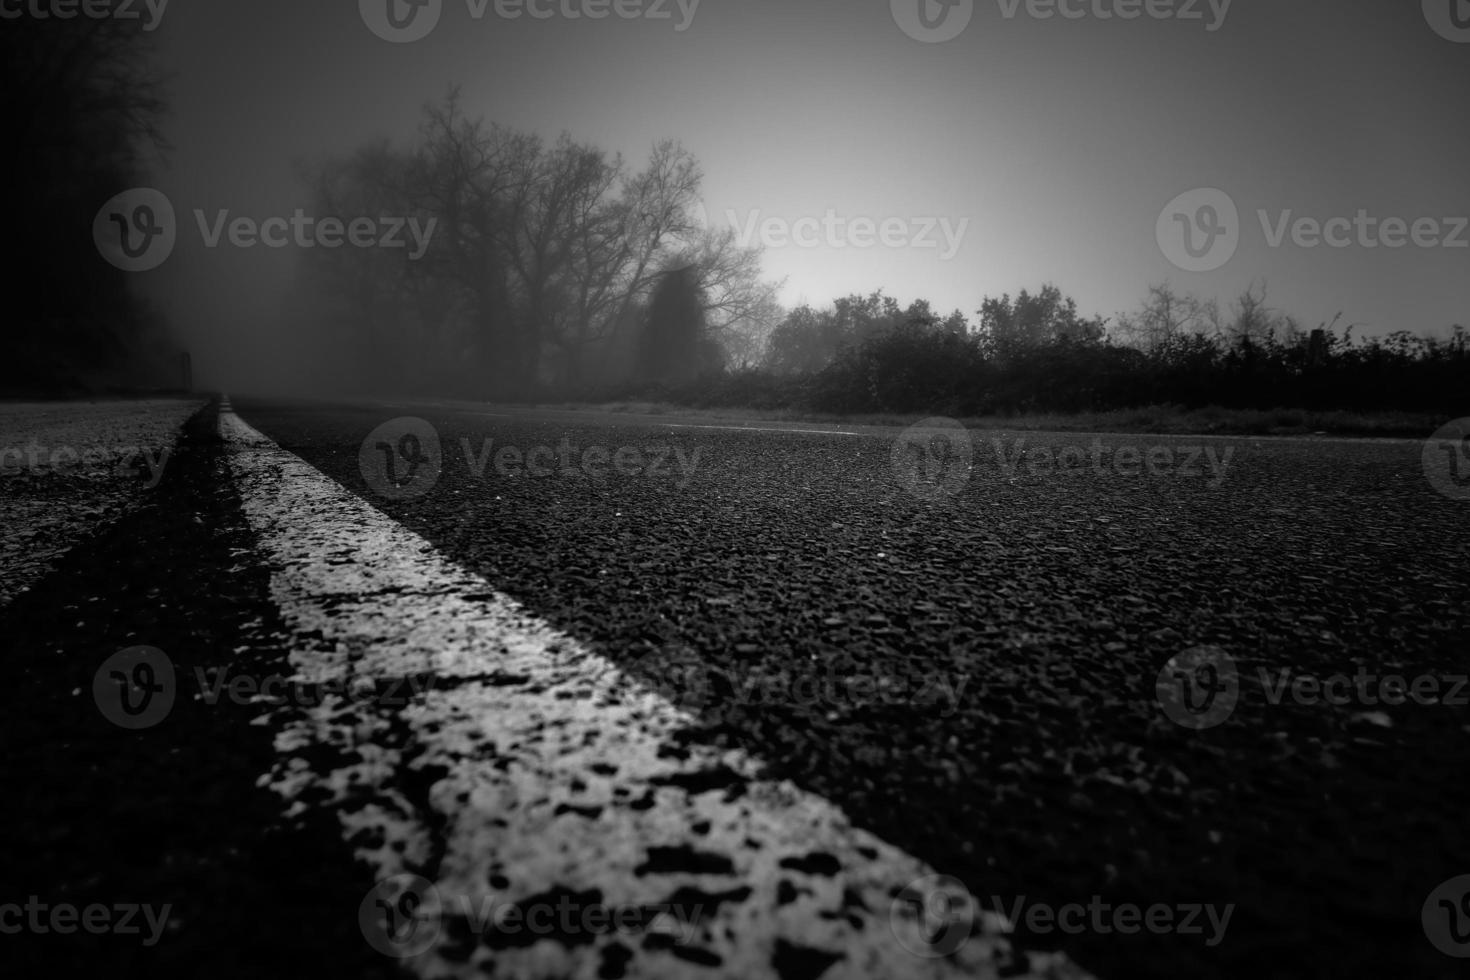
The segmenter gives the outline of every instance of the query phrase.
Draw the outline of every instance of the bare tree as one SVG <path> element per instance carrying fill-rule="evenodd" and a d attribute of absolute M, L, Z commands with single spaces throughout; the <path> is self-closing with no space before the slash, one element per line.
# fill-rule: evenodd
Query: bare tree
<path fill-rule="evenodd" d="M 646 167 L 630 174 L 622 160 L 564 135 L 550 147 L 537 137 L 465 116 L 456 90 L 426 109 L 418 146 L 406 154 L 382 146 L 365 148 L 349 160 L 326 165 L 311 177 L 319 205 L 336 208 L 347 202 L 370 210 L 392 204 L 399 212 L 438 222 L 427 256 L 413 267 L 383 268 L 384 259 L 340 256 L 321 264 L 322 283 L 352 297 L 347 307 L 358 316 L 372 360 L 406 366 L 414 361 L 404 343 L 433 363 L 472 361 L 482 393 L 519 394 L 541 380 L 582 384 L 585 362 L 617 345 L 630 353 L 657 283 L 667 270 L 687 267 L 705 306 L 703 320 L 728 349 L 746 345 L 774 320 L 774 286 L 760 282 L 758 253 L 737 246 L 732 232 L 710 233 L 695 218 L 701 174 L 694 157 L 672 140 L 656 144 Z M 432 374 L 432 363 L 420 363 L 422 375 Z"/>
<path fill-rule="evenodd" d="M 1143 351 L 1156 350 L 1183 336 L 1213 334 L 1219 332 L 1219 310 L 1214 300 L 1205 301 L 1188 294 L 1177 294 L 1168 282 L 1149 286 L 1148 296 L 1136 312 L 1119 315 L 1113 333 L 1124 343 Z"/>
<path fill-rule="evenodd" d="M 751 367 L 759 358 L 766 341 L 784 313 L 776 299 L 782 283 L 763 280 L 760 249 L 739 245 L 734 228 L 724 228 L 701 231 L 680 257 L 696 270 L 699 289 L 704 301 L 703 313 L 707 331 L 725 350 L 731 363 Z"/>
<path fill-rule="evenodd" d="M 1253 282 L 1233 302 L 1227 318 L 1222 325 L 1222 332 L 1232 342 L 1258 343 L 1271 338 L 1287 340 L 1295 338 L 1300 331 L 1297 320 L 1269 306 L 1267 302 L 1267 286 L 1263 282 L 1258 289 Z"/>
<path fill-rule="evenodd" d="M 422 209 L 440 220 L 431 253 L 434 271 L 458 284 L 470 296 L 467 305 L 472 323 L 471 348 L 488 393 L 525 378 L 524 365 L 536 348 L 524 335 L 528 322 L 514 314 L 510 245 L 515 235 L 514 196 L 525 193 L 526 159 L 539 152 L 535 138 L 464 116 L 454 89 L 440 104 L 426 107 L 421 146 L 409 189 Z"/>

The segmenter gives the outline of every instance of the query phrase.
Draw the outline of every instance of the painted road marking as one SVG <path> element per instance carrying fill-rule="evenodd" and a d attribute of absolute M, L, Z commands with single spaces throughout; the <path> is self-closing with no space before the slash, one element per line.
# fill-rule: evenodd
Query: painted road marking
<path fill-rule="evenodd" d="M 637 424 L 653 427 L 703 429 L 750 432 L 822 434 L 824 435 L 857 436 L 861 434 L 851 431 L 802 428 L 767 427 L 743 425 L 727 425 L 661 422 L 640 416 L 636 418 Z M 511 413 L 477 412 L 468 413 L 480 417 L 516 419 L 534 421 L 543 420 L 533 413 L 515 414 Z M 557 410 L 556 414 L 569 415 L 576 417 L 592 417 L 620 422 L 634 422 L 635 418 L 619 418 L 611 416 Z"/>
<path fill-rule="evenodd" d="M 670 428 L 688 428 L 751 432 L 790 433 L 820 434 L 846 436 L 859 436 L 859 433 L 849 431 L 800 428 L 788 428 L 680 423 L 651 423 Z"/>
<path fill-rule="evenodd" d="M 385 888 L 364 898 L 363 911 L 403 912 L 412 928 L 375 937 L 402 941 L 403 963 L 419 976 L 482 976 L 511 977 L 596 977 L 615 966 L 629 977 L 763 977 L 803 956 L 833 956 L 828 977 L 995 977 L 1011 956 L 1000 916 L 975 911 L 968 939 L 944 956 L 925 956 L 924 918 L 894 913 L 907 885 L 933 872 L 927 865 L 851 824 L 836 806 L 787 782 L 764 779 L 757 759 L 678 738 L 698 720 L 606 659 L 538 620 L 483 579 L 451 563 L 430 545 L 228 412 L 220 413 L 220 428 L 244 512 L 271 572 L 271 592 L 292 635 L 291 664 L 297 681 L 341 683 L 349 693 L 308 705 L 265 706 L 258 722 L 276 729 L 277 765 L 260 780 L 283 798 L 287 820 L 323 802 L 337 811 L 344 837 Z M 491 910 L 567 901 L 612 908 L 675 907 L 673 943 L 665 921 L 636 935 L 609 931 L 550 936 L 483 928 Z M 1029 976 L 1081 978 L 1081 971 L 1059 954 L 1031 954 Z M 427 889 L 405 898 L 407 875 L 423 876 Z M 379 694 L 407 677 L 397 690 L 418 692 L 397 702 Z"/>
<path fill-rule="evenodd" d="M 651 427 L 680 428 L 777 433 L 817 434 L 843 436 L 860 436 L 861 433 L 845 430 L 728 424 L 675 423 L 659 421 L 657 417 L 631 413 L 626 414 L 564 409 L 531 410 L 515 413 L 472 410 L 455 406 L 430 403 L 407 403 L 383 402 L 380 407 L 393 408 L 419 408 L 428 406 L 450 414 L 464 414 L 487 418 L 515 419 L 532 422 L 545 421 L 553 415 Z"/>

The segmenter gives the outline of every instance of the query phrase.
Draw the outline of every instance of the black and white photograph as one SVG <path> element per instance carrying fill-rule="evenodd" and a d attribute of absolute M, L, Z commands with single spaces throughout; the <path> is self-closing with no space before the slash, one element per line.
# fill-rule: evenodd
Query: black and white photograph
<path fill-rule="evenodd" d="M 1470 0 L 0 0 L 0 190 L 7 202 L 0 406 L 0 977 L 478 980 L 1447 980 L 1470 977 L 1470 227 Z"/>

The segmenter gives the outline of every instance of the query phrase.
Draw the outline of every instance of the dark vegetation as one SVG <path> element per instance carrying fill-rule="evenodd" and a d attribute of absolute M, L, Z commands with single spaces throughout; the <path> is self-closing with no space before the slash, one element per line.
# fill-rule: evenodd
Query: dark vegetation
<path fill-rule="evenodd" d="M 286 305 L 292 333 L 308 338 L 321 361 L 340 365 L 339 376 L 351 391 L 416 393 L 505 400 L 533 398 L 552 390 L 586 390 L 618 384 L 679 384 L 722 369 L 727 357 L 747 357 L 748 341 L 776 322 L 775 285 L 761 281 L 758 250 L 737 246 L 733 229 L 708 229 L 699 218 L 701 170 L 693 156 L 672 140 L 656 144 L 642 169 L 629 168 L 621 158 L 565 135 L 551 144 L 532 134 L 466 116 L 454 91 L 426 109 L 417 140 L 402 148 L 379 142 L 305 168 L 315 214 L 399 216 L 433 228 L 426 251 L 416 259 L 394 249 L 313 250 L 305 253 Z"/>
<path fill-rule="evenodd" d="M 465 116 L 456 91 L 426 108 L 417 139 L 401 148 L 382 141 L 302 168 L 315 214 L 411 219 L 432 230 L 423 254 L 385 248 L 304 249 L 281 314 L 312 362 L 331 369 L 321 383 L 359 394 L 442 395 L 491 400 L 646 400 L 697 406 L 831 413 L 926 413 L 967 416 L 1102 412 L 1151 407 L 1464 415 L 1470 368 L 1462 326 L 1438 338 L 1400 332 L 1356 339 L 1335 320 L 1310 329 L 1267 305 L 1264 289 L 1251 288 L 1228 308 L 1155 285 L 1138 310 L 1109 319 L 1085 315 L 1055 286 L 982 300 L 973 320 L 958 310 L 942 316 L 921 299 L 903 307 L 882 292 L 838 298 L 830 307 L 782 309 L 775 300 L 779 285 L 761 279 L 760 251 L 702 218 L 700 165 L 675 141 L 657 144 L 641 168 L 566 135 L 555 141 Z M 7 355 L 0 395 L 70 395 L 178 385 L 182 356 L 130 276 L 105 263 L 90 237 L 98 203 L 145 180 L 145 154 L 165 146 L 159 126 L 166 106 L 137 22 L 113 18 L 21 19 L 0 32 L 1 99 L 14 136 L 0 150 L 0 176 L 15 227 L 27 229 L 28 241 L 5 264 L 9 295 L 30 299 L 4 319 Z"/>
<path fill-rule="evenodd" d="M 177 383 L 179 353 L 171 347 L 159 316 L 129 288 L 128 275 L 106 263 L 98 254 L 91 232 L 94 214 L 105 200 L 138 183 L 144 153 L 165 145 L 158 126 L 165 109 L 160 80 L 151 70 L 141 21 L 111 17 L 7 18 L 0 33 L 0 112 L 8 131 L 0 149 L 0 184 L 12 233 L 1 282 L 11 307 L 0 321 L 6 356 L 0 374 L 0 395 L 70 395 Z"/>
<path fill-rule="evenodd" d="M 933 413 L 962 417 L 1105 412 L 1154 406 L 1188 409 L 1266 410 L 1295 409 L 1316 413 L 1463 415 L 1470 406 L 1470 352 L 1464 327 L 1455 326 L 1446 338 L 1415 336 L 1405 331 L 1354 339 L 1351 326 L 1338 333 L 1335 322 L 1304 331 L 1295 320 L 1266 307 L 1264 290 L 1247 291 L 1223 316 L 1214 305 L 1178 295 L 1165 285 L 1153 287 L 1145 305 L 1112 324 L 1079 316 L 1075 304 L 1053 287 L 984 301 L 974 329 L 958 313 L 939 319 L 921 301 L 905 309 L 881 294 L 841 299 L 830 310 L 794 309 L 771 334 L 759 363 L 711 374 L 685 385 L 637 385 L 596 393 L 599 398 L 656 400 L 701 407 L 745 407 L 838 413 Z"/>
<path fill-rule="evenodd" d="M 675 142 L 658 144 L 642 170 L 565 135 L 551 146 L 534 136 L 464 117 L 455 92 L 426 110 L 419 140 L 405 149 L 374 144 L 310 170 L 318 212 L 399 214 L 436 223 L 432 242 L 418 262 L 384 249 L 309 252 L 294 291 L 299 330 L 320 336 L 324 350 L 353 359 L 348 383 L 354 390 L 524 401 L 655 401 L 694 406 L 832 413 L 928 413 L 962 416 L 1097 412 L 1161 405 L 1194 408 L 1464 414 L 1470 372 L 1463 329 L 1439 340 L 1401 332 L 1357 340 L 1335 320 L 1310 329 L 1267 304 L 1265 287 L 1253 287 L 1226 308 L 1158 284 L 1137 310 L 1111 319 L 1088 317 L 1055 286 L 982 300 L 973 321 L 959 310 L 941 316 L 923 299 L 904 306 L 882 292 L 838 298 L 830 307 L 782 309 L 774 301 L 777 285 L 761 281 L 759 250 L 740 243 L 733 227 L 708 227 L 700 217 L 701 173 L 695 159 Z"/>

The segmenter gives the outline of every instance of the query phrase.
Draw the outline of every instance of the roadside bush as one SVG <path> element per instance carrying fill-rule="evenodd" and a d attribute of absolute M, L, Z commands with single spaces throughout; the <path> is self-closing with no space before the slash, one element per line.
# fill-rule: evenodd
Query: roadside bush
<path fill-rule="evenodd" d="M 920 301 L 901 316 L 896 303 L 878 294 L 863 301 L 889 318 L 868 317 L 863 332 L 850 332 L 823 366 L 796 371 L 783 367 L 707 373 L 694 383 L 637 388 L 624 396 L 699 406 L 811 410 L 836 413 L 940 414 L 954 416 L 1105 412 L 1169 405 L 1182 410 L 1259 411 L 1263 427 L 1301 427 L 1308 412 L 1413 412 L 1453 417 L 1470 413 L 1470 340 L 1459 326 L 1448 341 L 1416 337 L 1404 332 L 1354 342 L 1329 330 L 1299 331 L 1292 320 L 1263 310 L 1259 297 L 1248 293 L 1232 333 L 1217 325 L 1215 333 L 1157 329 L 1145 348 L 1121 344 L 1103 330 L 1101 321 L 1080 319 L 1071 302 L 1050 286 L 1037 296 L 986 301 L 987 328 L 971 331 L 957 313 L 941 321 Z M 800 345 L 807 320 L 818 328 L 832 317 L 806 310 L 786 322 L 788 346 Z"/>
<path fill-rule="evenodd" d="M 959 406 L 968 400 L 968 388 L 982 362 L 976 345 L 972 337 L 940 331 L 925 323 L 912 322 L 889 329 L 859 344 L 840 351 L 835 362 L 817 377 L 813 395 L 819 408 L 834 411 L 900 412 L 905 413 L 937 410 L 938 406 Z"/>

